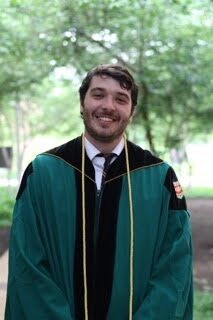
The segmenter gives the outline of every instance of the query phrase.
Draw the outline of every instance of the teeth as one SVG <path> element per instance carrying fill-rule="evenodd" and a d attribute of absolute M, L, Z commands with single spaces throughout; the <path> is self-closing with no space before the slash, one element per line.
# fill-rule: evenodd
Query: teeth
<path fill-rule="evenodd" d="M 104 117 L 102 117 L 99 119 L 106 121 L 112 121 L 112 119 Z"/>
<path fill-rule="evenodd" d="M 100 119 L 104 121 L 108 121 L 109 122 L 113 121 L 113 119 L 106 117 L 97 117 Z"/>

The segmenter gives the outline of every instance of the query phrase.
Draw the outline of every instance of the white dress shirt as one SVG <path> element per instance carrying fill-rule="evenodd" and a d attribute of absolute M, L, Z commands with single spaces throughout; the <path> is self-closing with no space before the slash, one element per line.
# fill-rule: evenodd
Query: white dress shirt
<path fill-rule="evenodd" d="M 96 156 L 102 152 L 96 148 L 91 142 L 90 143 L 86 137 L 85 138 L 85 146 L 86 152 L 94 167 L 95 171 L 95 178 L 97 189 L 100 190 L 101 186 L 102 175 L 104 166 L 105 159 L 104 157 Z M 112 151 L 115 155 L 112 159 L 111 162 L 112 163 L 116 158 L 116 154 L 118 157 L 119 156 L 123 149 L 124 145 L 124 138 L 122 138 L 120 142 L 117 145 Z"/>

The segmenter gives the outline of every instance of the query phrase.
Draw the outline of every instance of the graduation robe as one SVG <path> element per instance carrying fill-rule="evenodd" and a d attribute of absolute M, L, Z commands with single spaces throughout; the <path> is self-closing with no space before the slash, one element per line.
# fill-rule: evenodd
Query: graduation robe
<path fill-rule="evenodd" d="M 82 201 L 81 178 L 81 138 L 79 137 L 61 146 L 37 156 L 25 171 L 19 190 L 14 210 L 11 232 L 9 260 L 9 271 L 5 320 L 84 320 L 84 295 L 82 257 Z M 175 186 L 177 179 L 173 169 L 166 163 L 155 157 L 148 151 L 144 150 L 128 141 L 128 148 L 133 199 L 134 221 L 134 279 L 133 320 L 172 320 L 177 319 L 188 320 L 192 319 L 192 263 L 190 222 L 185 200 Z M 129 273 L 130 229 L 128 186 L 126 171 L 125 153 L 123 149 L 120 156 L 114 161 L 109 170 L 101 194 L 101 198 L 97 198 L 94 169 L 86 154 L 85 171 L 86 237 L 87 249 L 86 253 L 89 320 L 127 320 L 129 309 Z"/>

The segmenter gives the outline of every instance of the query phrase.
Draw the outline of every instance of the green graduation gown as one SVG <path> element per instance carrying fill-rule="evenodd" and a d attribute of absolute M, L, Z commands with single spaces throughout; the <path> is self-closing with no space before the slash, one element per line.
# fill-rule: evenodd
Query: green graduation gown
<path fill-rule="evenodd" d="M 61 146 L 37 156 L 24 173 L 15 204 L 11 233 L 9 257 L 9 271 L 5 320 L 84 320 L 84 295 L 82 257 L 82 201 L 81 178 L 81 136 Z M 192 320 L 192 262 L 190 221 L 185 199 L 177 188 L 177 178 L 172 168 L 166 163 L 132 143 L 128 142 L 129 161 L 133 199 L 134 221 L 134 277 L 133 320 Z M 101 195 L 97 196 L 94 169 L 87 155 L 85 166 L 86 239 L 88 303 L 89 320 L 128 320 L 130 283 L 129 278 L 130 226 L 128 187 L 124 149 L 121 154 L 113 163 L 108 171 Z"/>

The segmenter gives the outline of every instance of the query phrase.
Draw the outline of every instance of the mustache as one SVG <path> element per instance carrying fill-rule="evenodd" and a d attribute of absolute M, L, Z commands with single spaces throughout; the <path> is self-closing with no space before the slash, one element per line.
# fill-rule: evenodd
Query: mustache
<path fill-rule="evenodd" d="M 93 116 L 98 117 L 108 117 L 114 119 L 112 120 L 116 120 L 120 119 L 120 117 L 117 112 L 113 111 L 103 111 L 101 112 L 95 112 L 94 111 Z"/>
<path fill-rule="evenodd" d="M 85 119 L 91 116 L 94 117 L 98 118 L 99 117 L 108 117 L 113 119 L 114 120 L 119 121 L 120 119 L 120 115 L 116 112 L 118 111 L 110 111 L 106 110 L 96 111 L 94 110 L 92 113 L 88 112 L 89 111 L 84 109 L 80 111 L 80 115 L 82 119 Z"/>

